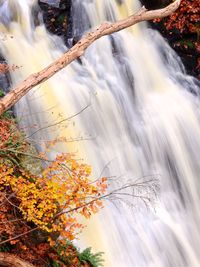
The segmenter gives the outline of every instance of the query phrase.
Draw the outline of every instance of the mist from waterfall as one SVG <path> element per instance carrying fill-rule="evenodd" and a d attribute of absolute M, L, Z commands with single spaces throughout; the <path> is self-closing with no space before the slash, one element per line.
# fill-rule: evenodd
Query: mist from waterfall
<path fill-rule="evenodd" d="M 141 187 L 127 189 L 113 201 L 107 202 L 104 210 L 87 222 L 88 228 L 79 241 L 80 246 L 91 246 L 97 251 L 105 251 L 105 267 L 200 267 L 200 214 L 199 210 L 200 196 L 200 163 L 199 159 L 200 145 L 200 126 L 199 85 L 195 79 L 187 75 L 179 58 L 158 32 L 147 28 L 145 22 L 130 29 L 102 38 L 94 43 L 80 59 L 76 61 L 43 84 L 30 91 L 16 106 L 16 113 L 22 128 L 26 130 L 31 141 L 40 149 L 45 140 L 65 136 L 69 139 L 68 145 L 61 144 L 51 151 L 51 158 L 61 151 L 74 153 L 92 166 L 94 179 L 100 176 L 110 177 L 110 191 L 125 185 L 141 182 Z M 10 74 L 13 87 L 30 74 L 39 71 L 64 53 L 67 49 L 61 39 L 48 33 L 43 25 L 41 15 L 34 0 L 0 0 L 1 53 L 10 65 L 14 64 L 21 67 Z M 73 0 L 73 35 L 79 39 L 84 32 L 106 20 L 114 21 L 127 16 L 139 9 L 138 3 L 131 0 Z M 79 112 L 86 107 L 84 111 L 70 120 L 65 119 Z M 37 11 L 37 19 L 33 20 L 33 9 Z"/>

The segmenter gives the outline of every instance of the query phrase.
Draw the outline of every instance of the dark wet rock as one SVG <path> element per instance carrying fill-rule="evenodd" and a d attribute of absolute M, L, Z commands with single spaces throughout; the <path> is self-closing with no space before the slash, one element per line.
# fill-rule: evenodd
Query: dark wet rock
<path fill-rule="evenodd" d="M 5 94 L 9 91 L 10 85 L 10 80 L 9 73 L 0 73 L 0 90 L 1 94 L 3 92 Z M 2 58 L 0 54 L 0 64 L 6 64 L 6 63 L 3 57 Z"/>
<path fill-rule="evenodd" d="M 11 81 L 10 77 L 9 72 L 3 73 L 4 72 L 0 72 L 0 98 L 4 97 L 9 91 L 11 86 Z M 13 117 L 14 117 L 13 107 L 11 108 L 3 114 L 6 114 L 6 116 Z M 0 55 L 0 64 L 7 64 L 4 58 Z"/>
<path fill-rule="evenodd" d="M 67 44 L 67 40 L 71 37 L 72 28 L 71 7 L 71 0 L 49 1 L 51 0 L 39 0 L 38 2 L 43 14 L 43 19 L 45 24 L 47 28 L 50 32 L 59 36 L 62 36 L 66 44 Z"/>
<path fill-rule="evenodd" d="M 157 9 L 165 6 L 171 3 L 173 1 L 169 0 L 140 0 L 140 1 L 142 4 L 143 5 L 148 9 Z"/>

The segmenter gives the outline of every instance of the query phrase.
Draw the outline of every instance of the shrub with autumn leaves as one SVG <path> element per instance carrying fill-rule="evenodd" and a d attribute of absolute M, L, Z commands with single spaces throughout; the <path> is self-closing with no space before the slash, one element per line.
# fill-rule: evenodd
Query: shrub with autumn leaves
<path fill-rule="evenodd" d="M 39 266 L 46 266 L 42 263 L 41 258 L 47 258 L 53 261 L 63 262 L 61 266 L 68 266 L 55 252 L 55 248 L 64 245 L 66 241 L 71 241 L 76 238 L 84 226 L 77 220 L 77 215 L 87 218 L 101 209 L 103 205 L 101 200 L 107 189 L 107 178 L 101 178 L 92 183 L 91 174 L 91 167 L 75 159 L 75 155 L 69 154 L 61 154 L 57 156 L 55 160 L 51 161 L 44 154 L 32 156 L 46 163 L 46 167 L 37 174 L 33 174 L 21 165 L 21 157 L 27 154 L 27 151 L 30 145 L 25 141 L 25 136 L 18 130 L 13 118 L 1 118 L 0 119 L 1 136 L 0 139 L 0 237 L 0 251 L 11 251 L 34 263 L 39 260 Z M 67 249 L 62 252 L 61 258 L 70 258 L 70 266 L 79 266 L 80 262 L 77 250 L 70 244 Z"/>
<path fill-rule="evenodd" d="M 200 71 L 200 10 L 200 5 L 199 0 L 182 0 L 179 9 L 168 17 L 161 19 L 154 19 L 154 26 L 160 30 L 164 36 L 166 36 L 173 47 L 181 57 L 186 66 L 188 73 L 193 75 L 200 79 L 199 73 Z"/>
<path fill-rule="evenodd" d="M 168 17 L 164 19 L 164 24 L 167 30 L 169 31 L 174 29 L 174 28 L 180 31 L 180 33 L 195 33 L 199 38 L 200 32 L 200 8 L 199 1 L 197 0 L 182 0 L 179 9 Z M 156 19 L 155 21 L 160 21 L 160 19 Z"/>
<path fill-rule="evenodd" d="M 69 240 L 73 240 L 76 236 L 76 231 L 82 228 L 82 225 L 78 223 L 76 217 L 77 213 L 89 218 L 92 213 L 96 213 L 102 206 L 102 203 L 99 199 L 101 195 L 105 192 L 106 186 L 104 178 L 93 184 L 89 178 L 90 173 L 90 169 L 88 165 L 78 163 L 70 154 L 58 156 L 38 177 L 20 169 L 16 170 L 15 167 L 10 166 L 6 166 L 5 162 L 0 165 L 0 189 L 4 192 L 9 188 L 11 192 L 6 198 L 8 198 L 11 193 L 18 199 L 19 203 L 18 208 L 22 214 L 23 218 L 28 222 L 33 222 L 37 227 L 49 233 L 59 232 L 62 237 L 65 237 Z"/>

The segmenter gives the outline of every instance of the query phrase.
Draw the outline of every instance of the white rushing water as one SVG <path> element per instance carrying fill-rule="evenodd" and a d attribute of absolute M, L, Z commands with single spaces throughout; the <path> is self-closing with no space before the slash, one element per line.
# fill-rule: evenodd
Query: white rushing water
<path fill-rule="evenodd" d="M 76 61 L 48 81 L 33 90 L 16 105 L 16 110 L 21 126 L 25 127 L 33 142 L 40 148 L 45 140 L 65 135 L 69 140 L 68 145 L 59 146 L 52 152 L 52 156 L 59 151 L 75 152 L 87 162 L 92 165 L 94 177 L 104 176 L 113 177 L 109 190 L 125 185 L 141 182 L 140 186 L 120 192 L 114 201 L 106 203 L 106 208 L 96 217 L 88 222 L 88 231 L 81 238 L 81 244 L 92 247 L 98 251 L 105 251 L 105 267 L 200 267 L 200 214 L 199 210 L 200 196 L 200 163 L 199 159 L 200 145 L 200 113 L 197 81 L 185 74 L 182 64 L 177 56 L 160 35 L 155 31 L 147 29 L 145 23 L 131 29 L 100 39 L 88 49 L 80 61 Z M 37 14 L 36 1 L 26 0 L 0 0 L 1 52 L 9 64 L 15 64 L 22 67 L 11 73 L 12 85 L 16 85 L 30 74 L 39 70 L 49 64 L 67 49 L 59 38 L 48 34 L 38 14 L 37 28 L 33 22 L 32 7 Z M 134 12 L 138 7 L 138 2 L 130 0 L 73 0 L 74 36 L 79 37 L 85 31 L 106 20 L 117 20 Z M 57 124 L 87 107 L 85 110 L 70 120 Z M 53 124 L 57 126 L 47 127 Z M 45 129 L 37 131 L 41 127 Z"/>

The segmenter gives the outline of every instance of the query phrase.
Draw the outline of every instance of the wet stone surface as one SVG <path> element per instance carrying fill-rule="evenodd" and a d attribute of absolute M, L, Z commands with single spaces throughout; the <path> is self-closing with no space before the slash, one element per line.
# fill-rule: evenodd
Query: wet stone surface
<path fill-rule="evenodd" d="M 9 90 L 10 86 L 10 80 L 8 71 L 7 73 L 2 73 L 4 72 L 0 73 L 0 93 L 1 91 L 0 96 L 2 93 L 2 91 L 5 95 Z M 6 64 L 6 62 L 0 54 L 0 64 Z"/>
<path fill-rule="evenodd" d="M 50 6 L 59 8 L 60 4 L 60 0 L 40 0 L 41 3 L 44 3 L 50 5 Z"/>
<path fill-rule="evenodd" d="M 50 32 L 59 36 L 62 36 L 64 40 L 66 45 L 68 44 L 68 39 L 71 38 L 72 19 L 71 12 L 71 1 L 73 0 L 39 0 L 38 2 L 41 9 L 43 13 L 43 16 L 44 22 L 47 28 Z"/>

